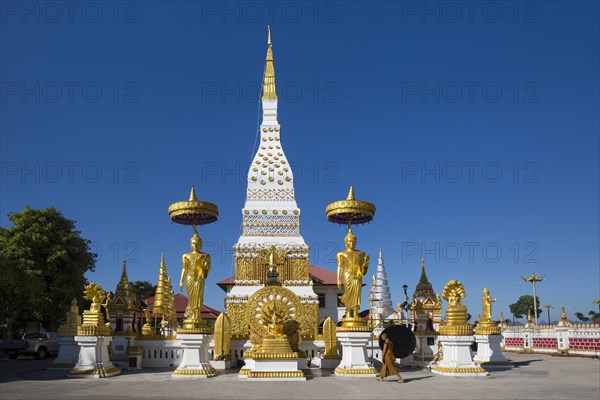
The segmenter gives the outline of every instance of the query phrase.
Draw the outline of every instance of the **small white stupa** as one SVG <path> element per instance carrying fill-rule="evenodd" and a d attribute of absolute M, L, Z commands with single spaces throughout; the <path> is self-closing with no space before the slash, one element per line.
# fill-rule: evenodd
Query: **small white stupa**
<path fill-rule="evenodd" d="M 395 313 L 390 293 L 388 281 L 381 249 L 380 248 L 377 269 L 373 279 L 372 287 L 370 292 L 371 302 L 370 314 L 375 326 L 380 325 L 382 321 L 386 319 Z"/>

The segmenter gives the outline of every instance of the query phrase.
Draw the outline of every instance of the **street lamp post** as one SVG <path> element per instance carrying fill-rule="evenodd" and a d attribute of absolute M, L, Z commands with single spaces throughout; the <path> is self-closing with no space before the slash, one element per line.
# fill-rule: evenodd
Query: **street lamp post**
<path fill-rule="evenodd" d="M 404 292 L 405 300 L 403 304 L 402 305 L 406 313 L 406 321 L 408 325 L 408 297 L 407 293 L 408 285 L 404 284 L 402 287 Z"/>
<path fill-rule="evenodd" d="M 550 318 L 550 309 L 553 309 L 554 307 L 552 305 L 548 304 L 544 305 L 543 307 L 547 309 L 548 317 L 548 325 L 552 324 L 551 323 Z"/>
<path fill-rule="evenodd" d="M 521 276 L 524 281 L 532 283 L 533 291 L 534 313 L 536 326 L 538 323 L 537 304 L 536 297 L 536 285 L 535 287 L 536 282 L 539 282 L 543 280 L 544 276 L 544 275 L 535 276 L 533 272 L 530 277 Z"/>

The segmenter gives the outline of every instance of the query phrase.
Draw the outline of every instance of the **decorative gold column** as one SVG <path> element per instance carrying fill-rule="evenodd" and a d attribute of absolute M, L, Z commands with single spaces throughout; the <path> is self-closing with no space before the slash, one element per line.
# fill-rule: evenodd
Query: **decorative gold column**
<path fill-rule="evenodd" d="M 186 317 L 182 328 L 178 329 L 178 334 L 194 334 L 213 333 L 213 329 L 209 327 L 201 317 L 205 281 L 210 270 L 211 264 L 211 259 L 209 254 L 200 251 L 202 243 L 195 226 L 216 222 L 218 217 L 218 209 L 215 204 L 197 200 L 195 190 L 193 186 L 188 201 L 177 202 L 171 205 L 168 210 L 171 220 L 176 223 L 184 225 L 193 225 L 194 233 L 190 241 L 192 251 L 183 255 L 182 260 L 183 265 L 180 283 L 181 290 L 185 282 L 188 298 L 188 306 L 186 310 Z"/>
<path fill-rule="evenodd" d="M 345 240 L 346 250 L 337 254 L 338 269 L 337 276 L 338 288 L 345 290 L 340 299 L 346 307 L 346 315 L 343 319 L 341 330 L 350 331 L 365 331 L 370 330 L 367 320 L 359 317 L 362 286 L 362 279 L 367 273 L 370 257 L 365 252 L 355 249 L 357 239 L 351 229 L 351 225 L 365 224 L 373 219 L 376 209 L 375 204 L 355 199 L 354 190 L 351 185 L 347 198 L 330 204 L 326 208 L 326 216 L 330 222 L 349 226 Z"/>

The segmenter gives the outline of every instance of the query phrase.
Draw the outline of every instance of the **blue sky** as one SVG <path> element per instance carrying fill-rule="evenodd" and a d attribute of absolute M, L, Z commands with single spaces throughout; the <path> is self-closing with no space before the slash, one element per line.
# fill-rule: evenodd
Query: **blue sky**
<path fill-rule="evenodd" d="M 181 254 L 189 250 L 190 229 L 170 223 L 167 205 L 186 198 L 193 183 L 200 198 L 219 204 L 220 220 L 200 231 L 213 262 L 204 303 L 223 310 L 223 293 L 214 283 L 233 274 L 232 246 L 238 239 L 245 193 L 245 167 L 252 158 L 257 125 L 257 93 L 264 65 L 267 23 L 272 25 L 283 146 L 295 172 L 297 202 L 302 211 L 302 234 L 311 248 L 312 263 L 334 270 L 334 253 L 342 248 L 344 228 L 327 223 L 323 210 L 328 203 L 344 197 L 354 183 L 357 197 L 377 204 L 375 221 L 355 229 L 359 247 L 372 255 L 374 272 L 377 250 L 382 247 L 394 302 L 401 301 L 403 283 L 413 291 L 420 274 L 420 258 L 425 256 L 429 278 L 438 292 L 449 279 L 462 280 L 468 293 L 465 302 L 473 315 L 479 315 L 481 292 L 485 285 L 498 300 L 493 310 L 496 317 L 521 295 L 532 292 L 519 275 L 546 274 L 537 291 L 542 303 L 554 305 L 553 320 L 563 304 L 569 313 L 596 309 L 592 301 L 600 297 L 599 224 L 599 6 L 597 2 L 281 2 L 149 1 L 115 2 L 1 2 L 1 163 L 0 224 L 7 226 L 7 212 L 53 205 L 74 221 L 100 255 L 96 270 L 87 277 L 114 291 L 124 257 L 129 258 L 129 279 L 156 281 L 162 251 L 174 281 L 178 281 Z"/>

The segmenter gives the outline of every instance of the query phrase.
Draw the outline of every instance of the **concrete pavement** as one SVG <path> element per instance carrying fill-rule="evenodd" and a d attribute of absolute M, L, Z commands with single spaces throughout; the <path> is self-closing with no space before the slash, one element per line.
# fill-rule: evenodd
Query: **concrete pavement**
<path fill-rule="evenodd" d="M 64 371 L 45 370 L 52 360 L 0 360 L 0 396 L 1 400 L 24 399 L 161 399 L 300 399 L 304 400 L 347 399 L 522 399 L 600 399 L 600 361 L 596 359 L 578 358 L 562 358 L 536 354 L 519 354 L 505 353 L 515 364 L 514 368 L 493 370 L 488 378 L 454 378 L 435 375 L 426 370 L 401 370 L 406 383 L 398 384 L 392 379 L 381 384 L 374 379 L 340 378 L 318 371 L 306 382 L 247 382 L 237 377 L 235 373 L 222 373 L 215 378 L 190 380 L 172 379 L 170 371 L 150 369 L 138 371 L 125 371 L 119 376 L 103 379 L 66 379 Z"/>

